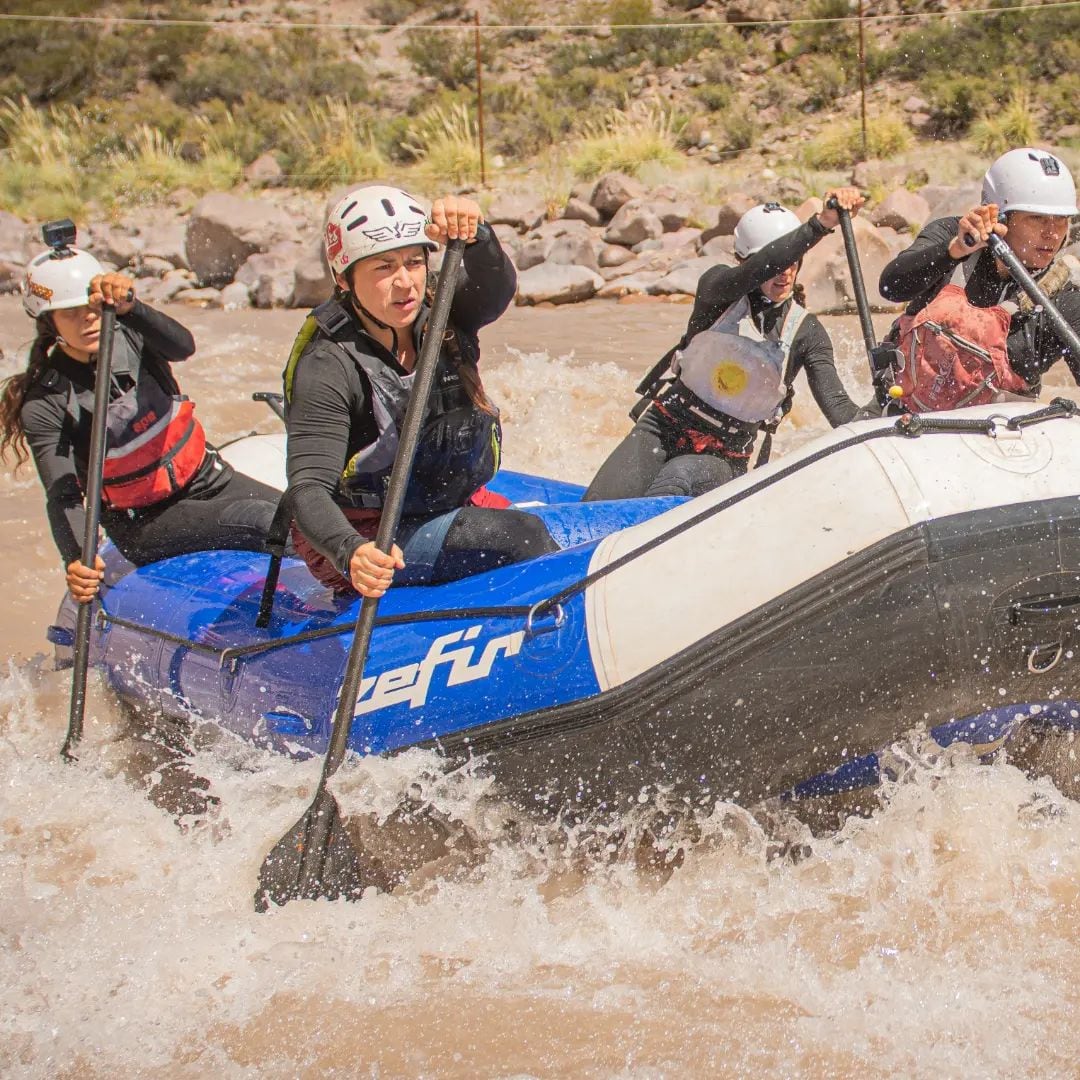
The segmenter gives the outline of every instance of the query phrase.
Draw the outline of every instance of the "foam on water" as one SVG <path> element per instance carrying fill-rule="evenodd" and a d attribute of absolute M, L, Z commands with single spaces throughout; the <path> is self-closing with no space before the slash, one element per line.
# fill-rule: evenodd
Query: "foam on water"
<path fill-rule="evenodd" d="M 82 760 L 72 768 L 57 757 L 66 723 L 68 678 L 40 658 L 12 662 L 0 678 L 0 1067 L 11 1076 L 598 1076 L 1073 1076 L 1080 1056 L 1080 813 L 1048 778 L 1032 778 L 1005 760 L 983 765 L 963 746 L 931 754 L 917 744 L 896 750 L 906 763 L 869 813 L 817 837 L 788 821 L 789 857 L 776 857 L 777 839 L 743 809 L 723 805 L 693 830 L 668 837 L 668 863 L 642 860 L 623 836 L 609 843 L 556 829 L 509 831 L 505 812 L 473 769 L 443 777 L 432 754 L 347 764 L 336 784 L 344 806 L 390 825 L 403 795 L 412 794 L 483 849 L 449 846 L 431 874 L 419 870 L 393 895 L 369 893 L 360 903 L 298 902 L 260 917 L 251 903 L 263 855 L 308 806 L 321 763 L 286 761 L 205 729 L 195 732 L 192 771 L 206 779 L 217 805 L 176 819 L 153 801 L 175 777 L 114 704 L 92 686 Z M 627 425 L 627 376 L 618 368 L 523 352 L 488 374 L 489 389 L 505 408 L 508 465 L 586 481 Z M 36 574 L 9 568 L 4 583 L 33 614 L 21 652 L 35 652 L 62 583 L 52 555 L 37 557 Z M 802 440 L 823 426 L 812 405 L 802 404 L 784 438 Z M 1055 757 L 1076 771 L 1074 747 L 1063 743 Z M 3 477 L 4 497 L 34 500 Z"/>

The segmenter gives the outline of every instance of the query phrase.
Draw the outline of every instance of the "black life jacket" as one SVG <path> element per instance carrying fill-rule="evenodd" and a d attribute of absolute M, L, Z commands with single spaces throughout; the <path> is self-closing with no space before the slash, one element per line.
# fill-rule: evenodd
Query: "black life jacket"
<path fill-rule="evenodd" d="M 194 414 L 194 403 L 181 392 L 167 370 L 152 362 L 144 365 L 140 351 L 120 326 L 114 339 L 111 369 L 113 379 L 130 379 L 131 386 L 110 402 L 107 412 L 106 452 L 104 461 L 102 504 L 112 510 L 140 509 L 160 503 L 187 487 L 202 466 L 207 450 L 205 432 Z M 66 413 L 77 431 L 84 415 L 93 413 L 93 391 L 78 388 L 55 369 L 48 369 L 43 378 L 45 385 L 67 387 Z"/>
<path fill-rule="evenodd" d="M 437 514 L 464 506 L 475 492 L 492 479 L 499 467 L 501 454 L 501 428 L 498 416 L 477 407 L 467 395 L 458 364 L 475 362 L 475 348 L 466 336 L 453 329 L 458 349 L 442 350 L 407 490 L 403 513 L 411 515 Z M 398 447 L 399 435 L 412 387 L 413 374 L 403 375 L 367 351 L 363 332 L 345 307 L 335 297 L 311 311 L 293 347 L 284 375 L 286 403 L 290 403 L 296 364 L 311 343 L 321 337 L 333 342 L 357 365 L 366 380 L 377 438 L 351 456 L 341 475 L 335 501 L 352 508 L 381 509 Z"/>

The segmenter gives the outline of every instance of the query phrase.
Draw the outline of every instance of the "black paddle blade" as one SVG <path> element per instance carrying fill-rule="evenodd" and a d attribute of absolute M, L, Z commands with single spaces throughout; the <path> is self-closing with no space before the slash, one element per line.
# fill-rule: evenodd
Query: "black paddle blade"
<path fill-rule="evenodd" d="M 336 799 L 324 789 L 316 797 L 312 805 L 293 827 L 271 850 L 260 868 L 259 885 L 254 898 L 257 912 L 266 912 L 271 905 L 281 906 L 295 899 L 359 899 L 368 886 L 386 888 L 386 876 L 377 860 L 359 853 L 354 847 L 342 822 Z"/>

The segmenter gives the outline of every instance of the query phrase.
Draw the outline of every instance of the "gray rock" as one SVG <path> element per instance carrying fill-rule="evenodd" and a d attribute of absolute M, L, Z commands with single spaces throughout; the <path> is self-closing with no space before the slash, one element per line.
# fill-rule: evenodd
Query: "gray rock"
<path fill-rule="evenodd" d="M 518 269 L 523 271 L 539 265 L 545 263 L 556 240 L 549 237 L 538 237 L 527 239 L 520 246 L 515 263 Z"/>
<path fill-rule="evenodd" d="M 173 295 L 172 300 L 177 303 L 181 303 L 195 307 L 220 307 L 221 301 L 221 292 L 215 287 L 203 287 L 201 288 L 185 288 L 180 290 Z"/>
<path fill-rule="evenodd" d="M 141 258 L 160 258 L 179 269 L 191 269 L 185 250 L 187 226 L 184 222 L 178 221 L 152 225 L 142 230 L 140 236 L 142 241 Z"/>
<path fill-rule="evenodd" d="M 810 196 L 797 206 L 793 212 L 799 219 L 804 224 L 813 216 L 821 212 L 824 207 L 822 199 L 816 196 Z"/>
<path fill-rule="evenodd" d="M 22 261 L 16 262 L 0 259 L 0 295 L 5 295 L 17 293 L 21 290 L 21 284 L 25 271 L 25 265 Z"/>
<path fill-rule="evenodd" d="M 658 238 L 664 233 L 663 225 L 658 217 L 635 201 L 631 201 L 624 204 L 616 213 L 603 236 L 604 242 L 621 244 L 631 248 L 645 239 Z"/>
<path fill-rule="evenodd" d="M 728 235 L 732 234 L 739 220 L 749 209 L 758 204 L 758 200 L 742 193 L 732 193 L 717 206 L 716 224 L 711 230 L 706 230 L 709 239 L 717 235 Z"/>
<path fill-rule="evenodd" d="M 644 189 L 638 181 L 625 174 L 616 172 L 603 175 L 597 182 L 591 194 L 590 204 L 606 218 L 611 218 L 628 202 L 635 199 L 641 199 L 645 193 Z"/>
<path fill-rule="evenodd" d="M 888 188 L 902 186 L 906 180 L 908 171 L 907 166 L 897 163 L 891 163 L 876 159 L 870 159 L 854 166 L 851 176 L 851 183 L 864 190 L 876 184 L 881 184 Z"/>
<path fill-rule="evenodd" d="M 291 217 L 267 199 L 246 198 L 226 193 L 212 193 L 203 197 L 193 208 L 189 217 L 185 241 L 187 261 L 201 283 L 211 285 L 227 283 L 251 255 L 268 252 L 275 244 L 298 239 L 297 228 Z"/>
<path fill-rule="evenodd" d="M 645 295 L 649 293 L 651 287 L 663 276 L 661 272 L 655 271 L 641 271 L 634 274 L 614 278 L 606 282 L 596 293 L 597 298 L 604 299 L 619 299 L 628 295 Z"/>
<path fill-rule="evenodd" d="M 553 243 L 547 257 L 547 262 L 555 264 L 584 266 L 595 271 L 599 269 L 596 249 L 591 236 L 570 233 L 559 237 Z"/>
<path fill-rule="evenodd" d="M 811 249 L 804 258 L 799 280 L 806 292 L 808 309 L 816 313 L 855 311 L 854 297 L 841 232 L 837 229 Z M 876 228 L 860 215 L 853 219 L 852 224 L 868 299 L 873 309 L 887 311 L 895 310 L 896 305 L 880 296 L 877 285 L 882 269 L 893 257 L 893 251 L 886 239 L 881 236 Z"/>
<path fill-rule="evenodd" d="M 294 248 L 289 250 L 278 250 L 251 255 L 236 273 L 235 281 L 247 287 L 254 305 L 259 308 L 268 308 L 289 306 L 292 300 L 295 284 L 295 266 L 301 252 Z"/>
<path fill-rule="evenodd" d="M 172 300 L 180 291 L 191 288 L 193 284 L 193 276 L 189 270 L 172 270 L 160 278 L 140 281 L 138 289 L 138 297 L 146 303 L 155 304 L 167 303 Z"/>
<path fill-rule="evenodd" d="M 900 232 L 921 228 L 929 218 L 930 208 L 926 200 L 921 196 L 905 189 L 899 189 L 890 193 L 871 213 L 870 219 L 873 224 L 892 228 Z"/>
<path fill-rule="evenodd" d="M 602 268 L 606 267 L 615 268 L 633 260 L 635 255 L 627 248 L 617 245 L 604 245 L 601 249 L 598 256 L 598 265 Z"/>
<path fill-rule="evenodd" d="M 6 211 L 0 211 L 0 260 L 17 264 L 23 267 L 39 249 L 44 250 L 44 245 L 37 242 L 37 235 L 32 228 L 15 215 Z"/>
<path fill-rule="evenodd" d="M 654 283 L 649 292 L 654 295 L 686 294 L 691 296 L 695 294 L 700 277 L 707 270 L 717 265 L 717 260 L 709 257 L 698 257 L 674 266 L 669 272 Z"/>
<path fill-rule="evenodd" d="M 544 263 L 519 273 L 517 300 L 518 305 L 538 304 L 545 302 L 556 304 L 568 303 L 586 299 L 594 295 L 603 284 L 603 279 L 595 272 L 585 267 Z"/>
<path fill-rule="evenodd" d="M 285 178 L 285 174 L 275 155 L 268 151 L 259 156 L 243 169 L 243 177 L 251 185 L 257 187 L 277 187 L 283 185 Z"/>
<path fill-rule="evenodd" d="M 631 250 L 634 255 L 643 254 L 652 251 L 658 251 L 663 250 L 663 244 L 660 238 L 649 238 L 634 244 Z"/>
<path fill-rule="evenodd" d="M 510 225 L 521 233 L 537 227 L 546 219 L 546 206 L 542 201 L 532 196 L 516 195 L 497 195 L 492 201 L 484 219 L 493 225 L 498 224 Z"/>
<path fill-rule="evenodd" d="M 699 251 L 701 255 L 710 257 L 724 265 L 735 265 L 734 253 L 734 246 L 733 235 L 715 236 L 700 246 Z M 724 260 L 729 258 L 730 262 Z"/>
<path fill-rule="evenodd" d="M 572 196 L 567 202 L 563 212 L 563 219 L 570 220 L 580 220 L 591 226 L 598 226 L 602 224 L 604 219 L 600 211 L 587 202 Z"/>
<path fill-rule="evenodd" d="M 145 240 L 122 228 L 106 225 L 98 225 L 92 231 L 90 252 L 100 259 L 110 262 L 119 267 L 134 265 L 145 246 Z"/>
<path fill-rule="evenodd" d="M 135 269 L 137 278 L 162 277 L 170 271 L 176 269 L 172 264 L 165 260 L 155 256 L 138 259 Z"/>
<path fill-rule="evenodd" d="M 234 281 L 222 289 L 220 295 L 220 305 L 226 311 L 247 309 L 252 306 L 251 296 L 248 287 L 240 282 Z"/>
<path fill-rule="evenodd" d="M 689 203 L 684 201 L 654 200 L 643 203 L 644 207 L 655 214 L 660 220 L 665 232 L 675 232 L 683 228 L 693 212 Z"/>
<path fill-rule="evenodd" d="M 981 183 L 962 186 L 927 185 L 918 189 L 918 194 L 925 199 L 929 207 L 929 220 L 952 216 L 961 216 L 981 203 Z"/>
<path fill-rule="evenodd" d="M 315 238 L 306 245 L 304 250 L 297 260 L 294 269 L 294 288 L 290 306 L 302 308 L 312 308 L 330 298 L 333 291 L 333 279 L 326 260 L 321 238 Z"/>

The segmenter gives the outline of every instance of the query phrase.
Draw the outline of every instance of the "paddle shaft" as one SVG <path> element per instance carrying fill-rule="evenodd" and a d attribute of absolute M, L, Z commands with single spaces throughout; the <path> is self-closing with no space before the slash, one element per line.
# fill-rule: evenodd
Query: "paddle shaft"
<path fill-rule="evenodd" d="M 1016 282 L 1035 304 L 1042 307 L 1059 335 L 1071 351 L 1074 357 L 1080 360 L 1080 338 L 1064 317 L 1056 306 L 1038 285 L 1019 259 L 1003 238 L 995 233 L 990 236 L 987 244 L 993 255 L 1005 265 Z"/>
<path fill-rule="evenodd" d="M 874 368 L 873 352 L 877 344 L 855 239 L 851 215 L 847 209 L 839 206 L 834 199 L 830 199 L 830 206 L 837 211 L 852 283 L 862 334 L 873 372 Z"/>
<path fill-rule="evenodd" d="M 95 389 L 85 501 L 85 526 L 80 560 L 83 566 L 93 569 L 97 558 L 104 462 L 116 312 L 112 305 L 106 303 L 102 308 L 95 378 Z M 68 761 L 74 761 L 74 749 L 82 738 L 88 666 L 89 642 L 93 601 L 78 604 L 68 733 L 60 754 Z"/>
<path fill-rule="evenodd" d="M 396 536 L 421 429 L 438 365 L 438 360 L 466 241 L 450 240 L 445 254 L 432 307 L 414 374 L 413 384 L 399 436 L 399 446 L 389 480 L 374 544 L 380 551 L 389 552 Z M 327 806 L 323 798 L 328 781 L 338 769 L 346 752 L 356 701 L 379 604 L 378 597 L 364 597 L 358 615 L 323 769 L 313 807 L 323 803 L 323 812 L 312 814 L 312 825 L 304 847 L 301 871 L 301 895 L 308 895 L 320 878 L 324 856 L 336 812 Z"/>

